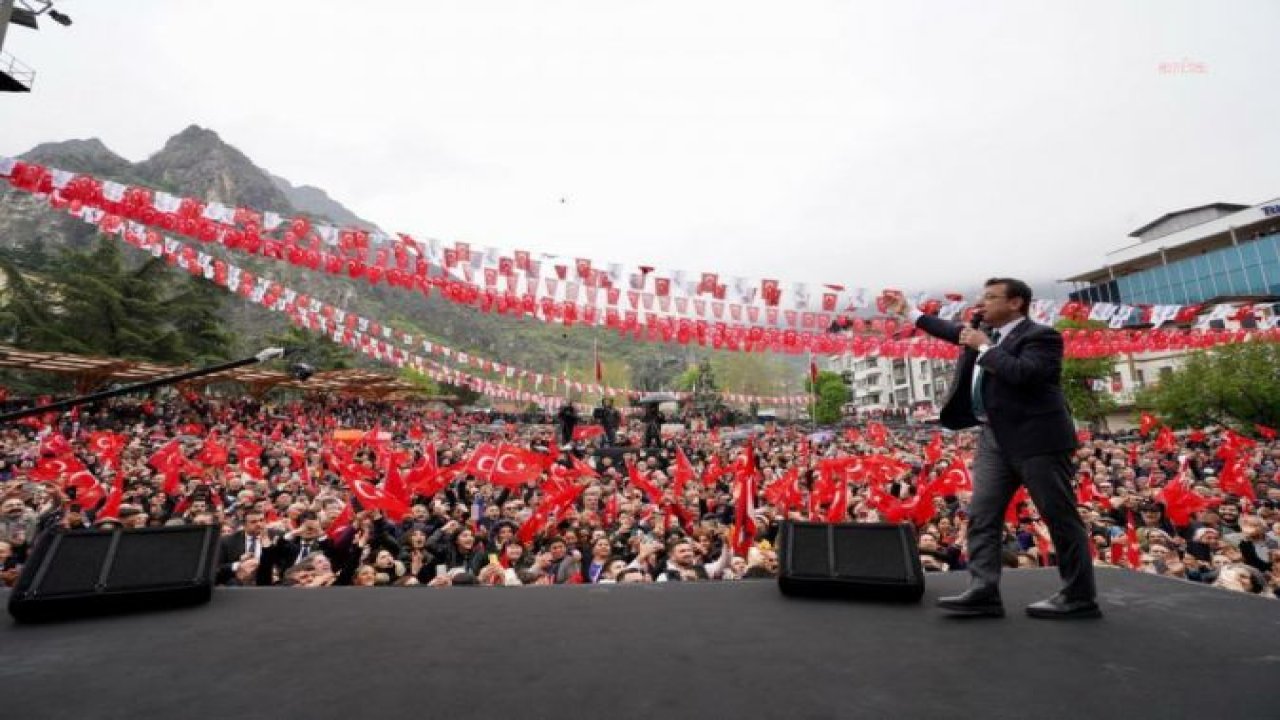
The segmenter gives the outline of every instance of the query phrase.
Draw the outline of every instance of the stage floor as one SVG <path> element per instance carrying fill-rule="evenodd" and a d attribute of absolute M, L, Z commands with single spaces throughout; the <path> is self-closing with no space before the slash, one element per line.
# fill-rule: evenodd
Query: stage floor
<path fill-rule="evenodd" d="M 0 620 L 0 715 L 6 718 L 347 718 L 753 718 L 1145 718 L 1149 717 L 1280 718 L 1280 602 L 1124 571 L 1100 569 L 1103 620 L 1060 622 L 1027 619 L 1021 606 L 1052 594 L 1058 582 L 1053 570 L 1024 570 L 1005 575 L 1005 619 L 954 619 L 933 608 L 934 598 L 963 589 L 965 574 L 929 575 L 924 604 L 901 606 L 783 598 L 773 582 L 453 589 L 219 589 L 207 607 L 30 626 Z"/>

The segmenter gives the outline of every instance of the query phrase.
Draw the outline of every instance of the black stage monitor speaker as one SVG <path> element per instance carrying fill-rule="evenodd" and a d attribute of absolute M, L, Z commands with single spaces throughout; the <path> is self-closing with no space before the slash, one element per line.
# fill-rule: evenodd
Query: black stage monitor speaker
<path fill-rule="evenodd" d="M 205 603 L 211 599 L 220 529 L 215 526 L 171 526 L 153 528 L 50 532 L 39 540 L 10 596 L 9 612 L 21 622 L 39 622 L 110 613 L 140 611 Z"/>
<path fill-rule="evenodd" d="M 861 599 L 918 602 L 924 593 L 924 573 L 920 562 L 914 529 L 909 526 L 883 523 L 845 524 L 788 521 L 782 524 L 779 538 L 780 552 L 779 588 L 786 595 L 836 596 Z"/>

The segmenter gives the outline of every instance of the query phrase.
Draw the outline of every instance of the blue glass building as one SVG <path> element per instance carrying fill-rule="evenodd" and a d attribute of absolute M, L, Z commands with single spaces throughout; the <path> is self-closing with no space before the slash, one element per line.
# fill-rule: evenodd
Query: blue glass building
<path fill-rule="evenodd" d="M 1217 203 L 1167 214 L 1129 234 L 1138 241 L 1106 255 L 1106 265 L 1065 279 L 1077 285 L 1070 297 L 1075 301 L 1138 304 L 1195 304 L 1247 299 L 1258 300 L 1280 297 L 1280 199 L 1253 206 Z"/>

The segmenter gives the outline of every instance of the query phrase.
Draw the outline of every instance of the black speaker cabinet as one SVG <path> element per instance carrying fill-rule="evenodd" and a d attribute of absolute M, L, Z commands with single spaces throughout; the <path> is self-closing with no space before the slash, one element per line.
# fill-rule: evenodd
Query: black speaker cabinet
<path fill-rule="evenodd" d="M 207 603 L 212 595 L 220 529 L 215 526 L 169 526 L 152 528 L 52 532 L 40 538 L 9 598 L 9 612 L 21 622 L 41 622 L 104 614 L 139 611 Z"/>
<path fill-rule="evenodd" d="M 924 592 L 924 574 L 919 558 L 916 536 L 913 527 L 886 523 L 846 524 L 787 521 L 781 527 L 779 538 L 780 550 L 779 588 L 786 595 L 831 596 L 884 601 L 919 602 Z"/>

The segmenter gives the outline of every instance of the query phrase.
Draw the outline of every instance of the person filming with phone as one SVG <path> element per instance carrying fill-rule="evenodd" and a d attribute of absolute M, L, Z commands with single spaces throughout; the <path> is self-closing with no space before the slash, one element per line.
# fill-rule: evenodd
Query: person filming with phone
<path fill-rule="evenodd" d="M 981 428 L 973 464 L 974 487 L 967 538 L 970 585 L 962 595 L 940 598 L 937 605 L 947 611 L 968 615 L 999 617 L 1005 615 L 999 589 L 1004 512 L 1019 486 L 1025 486 L 1047 526 L 1058 556 L 1062 589 L 1049 599 L 1028 605 L 1025 612 L 1035 618 L 1100 618 L 1088 536 L 1078 514 L 1071 482 L 1075 472 L 1072 456 L 1078 441 L 1061 386 L 1064 345 L 1060 333 L 1027 317 L 1033 294 L 1027 283 L 1011 278 L 993 278 L 985 282 L 980 307 L 968 326 L 911 310 L 901 292 L 887 291 L 882 300 L 886 312 L 904 317 L 928 334 L 963 347 L 940 417 L 943 426 L 953 430 L 975 427 Z"/>

